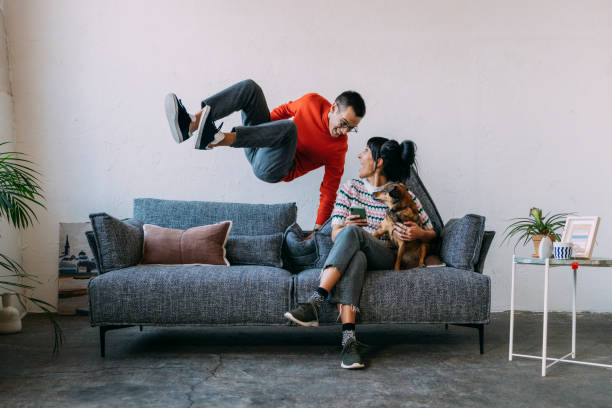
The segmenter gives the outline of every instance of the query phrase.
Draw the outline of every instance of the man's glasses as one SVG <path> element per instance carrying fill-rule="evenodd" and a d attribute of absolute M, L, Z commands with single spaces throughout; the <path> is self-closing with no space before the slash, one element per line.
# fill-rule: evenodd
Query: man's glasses
<path fill-rule="evenodd" d="M 354 127 L 350 126 L 347 120 L 342 118 L 340 122 L 340 128 L 346 128 L 347 130 L 347 132 L 353 132 L 357 133 L 358 131 L 358 127 L 356 126 Z"/>

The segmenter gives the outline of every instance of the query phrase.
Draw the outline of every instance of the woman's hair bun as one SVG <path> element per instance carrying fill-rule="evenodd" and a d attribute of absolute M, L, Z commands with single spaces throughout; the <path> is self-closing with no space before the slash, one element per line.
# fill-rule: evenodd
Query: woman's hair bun
<path fill-rule="evenodd" d="M 414 142 L 410 140 L 406 140 L 401 143 L 402 152 L 401 156 L 404 163 L 408 166 L 412 166 L 415 162 L 416 146 Z"/>

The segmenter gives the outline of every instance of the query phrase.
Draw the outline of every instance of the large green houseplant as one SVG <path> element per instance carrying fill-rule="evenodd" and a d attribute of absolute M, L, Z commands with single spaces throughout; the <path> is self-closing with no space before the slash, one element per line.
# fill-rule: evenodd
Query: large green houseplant
<path fill-rule="evenodd" d="M 5 218 L 14 227 L 20 229 L 26 228 L 38 220 L 32 207 L 39 207 L 44 208 L 42 190 L 38 182 L 39 173 L 31 167 L 33 163 L 25 158 L 23 153 L 8 151 L 0 151 L 0 217 Z M 40 284 L 35 275 L 28 274 L 19 263 L 0 253 L 0 288 L 9 291 L 16 288 L 27 289 L 33 289 L 35 284 Z M 53 313 L 54 306 L 40 299 L 18 293 L 18 296 L 30 302 L 47 315 L 53 325 L 54 343 L 53 352 L 58 353 L 63 337 L 61 328 Z M 9 142 L 0 142 L 0 149 L 4 148 Z"/>
<path fill-rule="evenodd" d="M 534 243 L 535 255 L 533 256 L 538 256 L 539 245 L 542 238 L 547 236 L 553 241 L 561 241 L 559 233 L 564 228 L 566 217 L 573 213 L 564 213 L 550 214 L 550 212 L 543 216 L 541 209 L 535 207 L 530 209 L 529 217 L 522 217 L 510 219 L 514 222 L 507 227 L 504 232 L 504 239 L 501 244 L 515 237 L 518 238 L 514 246 L 516 248 L 521 241 L 525 246 L 530 240 Z"/>

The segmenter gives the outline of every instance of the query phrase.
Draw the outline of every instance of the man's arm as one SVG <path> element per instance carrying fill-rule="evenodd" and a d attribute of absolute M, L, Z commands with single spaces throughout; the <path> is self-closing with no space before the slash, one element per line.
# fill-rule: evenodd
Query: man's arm
<path fill-rule="evenodd" d="M 275 121 L 285 119 L 289 119 L 296 115 L 295 114 L 297 110 L 297 105 L 299 102 L 299 100 L 295 101 L 291 101 L 285 104 L 280 105 L 271 111 L 270 114 L 271 121 Z"/>
<path fill-rule="evenodd" d="M 320 200 L 315 225 L 315 229 L 318 229 L 330 216 L 332 212 L 336 198 L 336 194 L 338 190 L 344 169 L 344 153 L 340 158 L 336 158 L 334 163 L 329 163 L 325 165 L 325 171 L 323 180 L 320 189 Z"/>

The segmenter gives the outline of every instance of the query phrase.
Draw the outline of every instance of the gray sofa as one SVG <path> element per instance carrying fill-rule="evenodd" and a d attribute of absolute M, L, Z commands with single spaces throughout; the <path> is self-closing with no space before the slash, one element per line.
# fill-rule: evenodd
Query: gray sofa
<path fill-rule="evenodd" d="M 133 326 L 141 326 L 220 325 L 290 325 L 282 315 L 299 302 L 305 302 L 317 286 L 320 269 L 331 246 L 331 226 L 329 221 L 307 241 L 296 223 L 297 209 L 294 203 L 266 205 L 146 199 L 135 199 L 133 219 L 118 220 L 104 213 L 91 214 L 92 230 L 86 234 L 97 262 L 100 275 L 89 282 L 90 324 L 100 329 L 100 354 L 105 355 L 105 335 L 108 330 Z M 484 326 L 490 319 L 490 278 L 482 273 L 485 258 L 494 233 L 484 230 L 484 217 L 471 215 L 463 225 L 477 225 L 469 231 L 454 220 L 446 225 L 456 225 L 447 231 L 434 204 L 416 173 L 406 183 L 419 197 L 442 238 L 433 245 L 447 263 L 447 267 L 423 268 L 400 271 L 370 271 L 362 292 L 358 324 L 407 323 L 443 323 L 470 326 L 478 329 L 482 354 Z M 147 223 L 164 227 L 182 229 L 224 221 L 233 220 L 227 247 L 231 266 L 189 265 L 139 265 L 143 241 L 142 224 Z M 320 323 L 335 324 L 337 314 L 333 305 L 325 304 L 320 317 Z M 468 265 L 459 265 L 461 256 Z"/>

